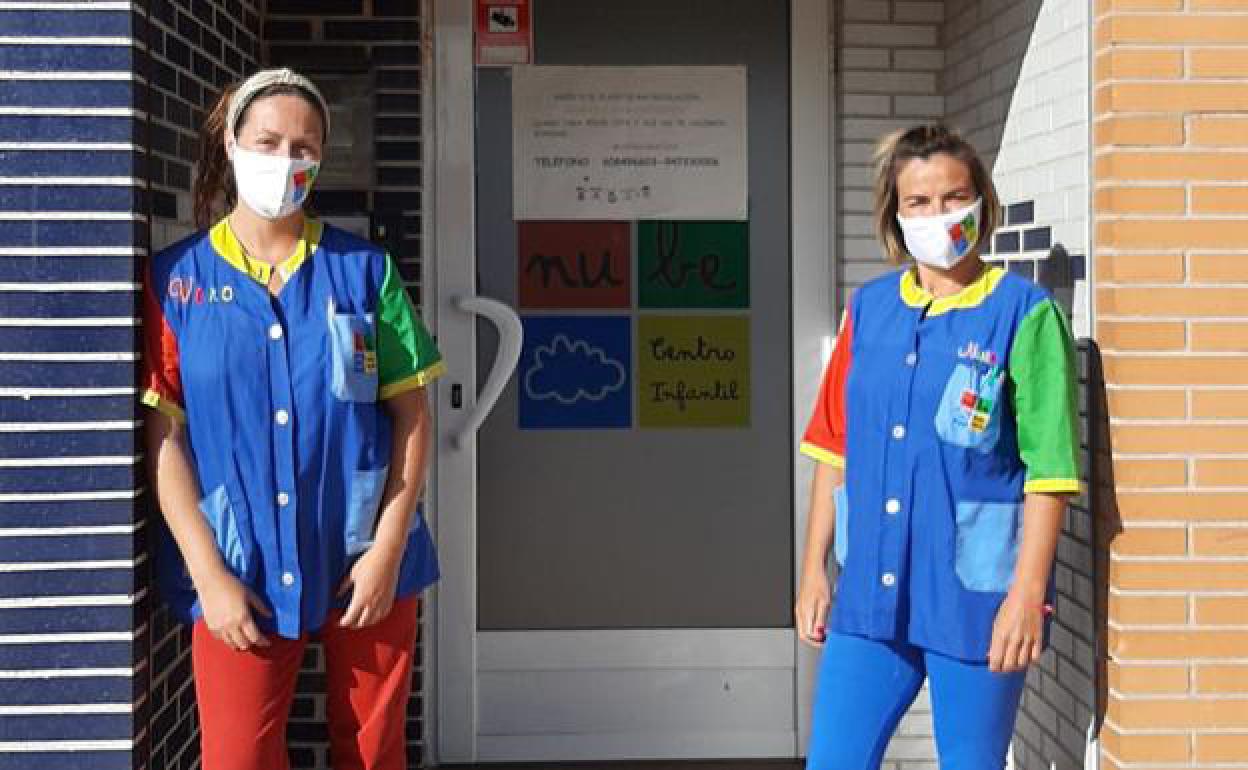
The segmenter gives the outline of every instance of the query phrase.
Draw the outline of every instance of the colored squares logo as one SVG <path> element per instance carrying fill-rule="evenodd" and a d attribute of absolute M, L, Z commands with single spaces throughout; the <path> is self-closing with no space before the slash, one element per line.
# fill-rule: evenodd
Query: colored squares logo
<path fill-rule="evenodd" d="M 317 171 L 314 167 L 305 171 L 295 172 L 292 176 L 292 201 L 296 203 L 300 203 L 307 197 L 311 184 L 315 180 Z"/>
<path fill-rule="evenodd" d="M 963 220 L 952 225 L 948 231 L 956 253 L 960 255 L 965 254 L 978 239 L 978 230 L 974 214 L 968 214 Z"/>

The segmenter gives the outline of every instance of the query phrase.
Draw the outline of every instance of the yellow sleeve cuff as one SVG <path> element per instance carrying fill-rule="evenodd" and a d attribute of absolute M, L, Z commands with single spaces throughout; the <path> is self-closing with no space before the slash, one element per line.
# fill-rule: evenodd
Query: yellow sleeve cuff
<path fill-rule="evenodd" d="M 817 446 L 808 442 L 802 442 L 799 449 L 801 453 L 822 463 L 830 465 L 837 468 L 845 468 L 845 461 L 843 456 Z"/>
<path fill-rule="evenodd" d="M 1078 479 L 1033 479 L 1025 482 L 1024 493 L 1051 493 L 1078 494 L 1082 488 Z"/>
<path fill-rule="evenodd" d="M 426 386 L 446 372 L 446 367 L 444 361 L 438 361 L 423 370 L 392 383 L 381 386 L 379 393 L 379 400 L 385 400 L 414 389 Z"/>
<path fill-rule="evenodd" d="M 153 390 L 149 389 L 144 392 L 141 398 L 141 402 L 145 405 L 169 417 L 182 424 L 186 424 L 187 420 L 185 412 L 182 407 L 168 400 L 163 398 Z"/>

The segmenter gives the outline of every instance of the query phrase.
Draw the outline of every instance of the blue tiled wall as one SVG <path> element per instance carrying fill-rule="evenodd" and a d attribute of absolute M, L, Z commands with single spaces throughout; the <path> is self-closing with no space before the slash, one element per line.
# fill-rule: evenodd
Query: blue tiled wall
<path fill-rule="evenodd" d="M 0 217 L 0 569 L 0 671 L 38 673 L 2 681 L 0 703 L 0 769 L 189 770 L 198 767 L 197 729 L 187 630 L 172 624 L 151 590 L 147 544 L 160 520 L 144 491 L 137 384 L 140 331 L 138 292 L 144 258 L 189 228 L 191 179 L 197 131 L 220 88 L 255 69 L 262 55 L 260 0 L 140 0 L 127 2 L 5 4 L 0 10 L 0 67 Z M 319 207 L 327 215 L 377 214 L 411 289 L 419 281 L 420 223 L 418 0 L 363 3 L 269 3 L 274 15 L 336 17 L 324 27 L 325 40 L 362 53 L 375 76 L 376 184 L 364 191 L 321 190 Z M 320 651 L 310 652 L 290 724 L 294 764 L 301 767 L 326 767 Z M 408 757 L 423 759 L 421 698 L 414 696 L 410 708 Z M 308 48 L 306 41 L 286 41 L 286 50 Z M 337 71 L 323 61 L 317 72 Z"/>
<path fill-rule="evenodd" d="M 24 9 L 13 3 L 0 11 L 0 31 L 11 41 L 0 46 L 0 159 L 0 406 L 0 670 L 23 675 L 4 679 L 0 699 L 0 770 L 137 768 L 145 766 L 140 737 L 146 728 L 147 645 L 135 622 L 146 614 L 145 526 L 139 502 L 140 474 L 135 388 L 137 361 L 137 266 L 145 254 L 148 232 L 143 143 L 146 88 L 136 75 L 146 24 L 128 3 L 68 4 L 62 9 Z"/>

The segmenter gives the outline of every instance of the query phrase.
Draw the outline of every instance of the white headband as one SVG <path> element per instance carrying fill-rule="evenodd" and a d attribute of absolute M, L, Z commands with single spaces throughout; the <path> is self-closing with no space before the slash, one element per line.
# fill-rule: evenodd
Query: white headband
<path fill-rule="evenodd" d="M 327 139 L 329 132 L 329 119 L 330 113 L 327 103 L 318 88 L 307 78 L 287 68 L 262 70 L 257 72 L 244 81 L 232 97 L 227 114 L 226 125 L 226 135 L 232 137 L 236 136 L 237 124 L 243 112 L 261 91 L 275 85 L 290 85 L 307 92 L 314 97 L 319 105 L 324 122 L 324 132 Z"/>

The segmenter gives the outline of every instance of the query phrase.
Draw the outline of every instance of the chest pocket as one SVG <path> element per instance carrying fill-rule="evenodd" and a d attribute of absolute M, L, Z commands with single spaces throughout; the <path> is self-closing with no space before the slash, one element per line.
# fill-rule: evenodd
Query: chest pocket
<path fill-rule="evenodd" d="M 372 402 L 376 401 L 378 390 L 378 364 L 376 348 L 376 326 L 374 314 L 355 314 L 339 313 L 331 306 L 328 316 L 329 323 L 332 373 L 331 388 L 335 397 L 343 401 Z"/>
<path fill-rule="evenodd" d="M 989 366 L 964 360 L 956 366 L 945 387 L 934 422 L 937 433 L 944 441 L 957 446 L 976 449 L 983 452 L 991 451 L 1000 435 L 1001 399 L 1005 372 L 998 366 Z"/>

